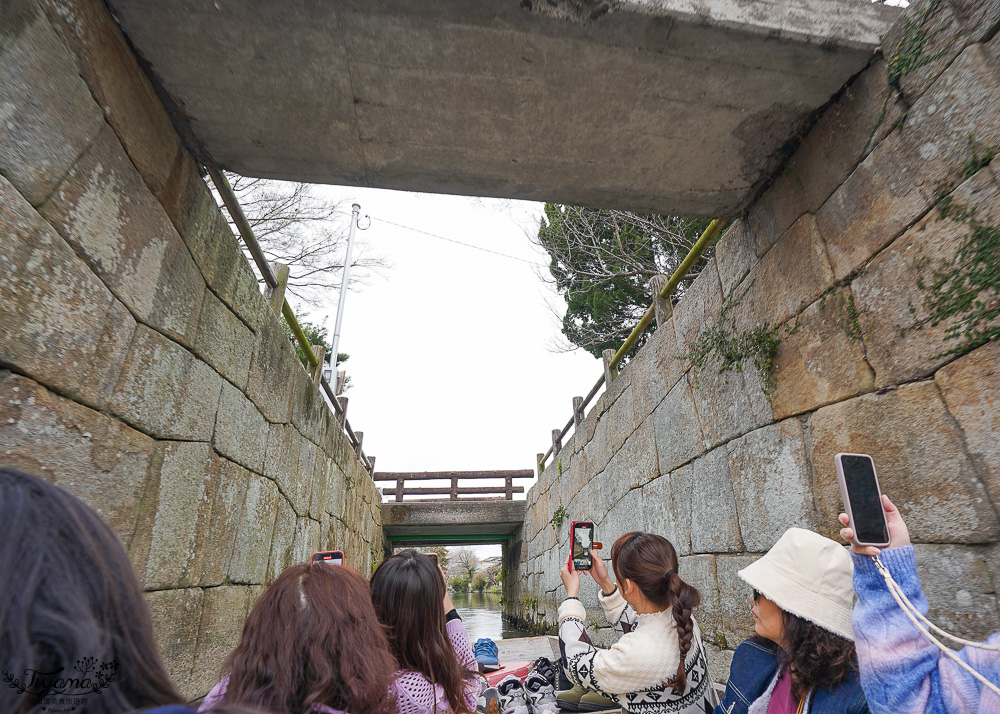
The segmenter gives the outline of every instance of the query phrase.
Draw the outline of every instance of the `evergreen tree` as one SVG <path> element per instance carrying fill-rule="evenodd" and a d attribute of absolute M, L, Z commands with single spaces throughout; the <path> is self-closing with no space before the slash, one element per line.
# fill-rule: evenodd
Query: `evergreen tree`
<path fill-rule="evenodd" d="M 652 302 L 649 286 L 650 277 L 660 274 L 671 275 L 711 221 L 706 219 L 689 219 L 651 214 L 640 214 L 617 210 L 595 209 L 546 203 L 536 242 L 551 256 L 549 268 L 555 287 L 565 299 L 567 308 L 562 320 L 562 333 L 573 347 L 580 347 L 600 358 L 603 349 L 618 349 Z M 675 301 L 713 253 L 711 247 L 703 255 L 674 295 Z M 635 344 L 637 350 L 653 331 L 648 329 Z"/>

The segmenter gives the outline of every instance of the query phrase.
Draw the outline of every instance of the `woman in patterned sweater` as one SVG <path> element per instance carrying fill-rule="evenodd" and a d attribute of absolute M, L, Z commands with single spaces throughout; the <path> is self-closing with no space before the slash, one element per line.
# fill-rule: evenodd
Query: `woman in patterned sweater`
<path fill-rule="evenodd" d="M 377 568 L 371 579 L 371 598 L 376 614 L 385 627 L 390 647 L 400 666 L 394 684 L 399 714 L 474 714 L 480 685 L 477 665 L 464 624 L 453 606 L 446 588 L 443 571 L 430 557 L 415 550 L 405 550 L 390 557 Z"/>
<path fill-rule="evenodd" d="M 699 591 L 679 578 L 676 552 L 671 543 L 661 536 L 633 531 L 622 536 L 612 546 L 612 563 L 618 586 L 610 577 L 601 559 L 594 554 L 592 570 L 588 571 L 600 588 L 599 599 L 607 617 L 621 637 L 609 650 L 594 647 L 586 631 L 586 610 L 578 598 L 580 571 L 571 570 L 569 561 L 560 573 L 568 595 L 558 610 L 560 645 L 563 651 L 565 673 L 571 681 L 605 695 L 633 714 L 697 713 L 704 714 L 712 709 L 706 654 L 692 612 L 700 602 Z"/>

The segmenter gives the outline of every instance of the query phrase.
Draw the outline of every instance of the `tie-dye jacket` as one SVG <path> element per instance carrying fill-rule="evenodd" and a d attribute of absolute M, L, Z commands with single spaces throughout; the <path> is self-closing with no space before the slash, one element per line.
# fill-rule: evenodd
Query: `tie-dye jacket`
<path fill-rule="evenodd" d="M 854 587 L 858 597 L 852 620 L 862 682 L 872 714 L 1000 714 L 1000 699 L 957 664 L 946 657 L 916 629 L 896 603 L 871 558 L 852 554 L 854 562 Z M 883 550 L 880 559 L 915 607 L 926 617 L 929 605 L 921 590 L 912 546 Z M 1000 653 L 967 647 L 956 654 L 994 684 L 1000 684 Z M 1000 631 L 989 638 L 989 645 L 1000 645 Z"/>

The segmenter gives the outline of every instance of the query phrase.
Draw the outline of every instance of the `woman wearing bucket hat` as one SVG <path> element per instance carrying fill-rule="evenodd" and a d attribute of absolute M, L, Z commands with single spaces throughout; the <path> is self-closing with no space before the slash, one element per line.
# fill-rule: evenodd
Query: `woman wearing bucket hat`
<path fill-rule="evenodd" d="M 714 714 L 864 714 L 869 710 L 858 676 L 851 621 L 853 602 L 851 558 L 843 547 L 829 539 L 807 530 L 793 527 L 785 532 L 768 553 L 737 574 L 753 588 L 751 609 L 756 636 L 740 644 L 735 652 L 724 697 Z"/>

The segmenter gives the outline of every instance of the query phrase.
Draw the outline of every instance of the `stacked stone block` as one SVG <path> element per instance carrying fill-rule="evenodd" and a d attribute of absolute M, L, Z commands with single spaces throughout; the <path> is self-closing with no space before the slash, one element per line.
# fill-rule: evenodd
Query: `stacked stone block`
<path fill-rule="evenodd" d="M 0 285 L 0 464 L 36 473 L 73 492 L 98 511 L 123 541 L 146 590 L 165 664 L 178 687 L 189 699 L 203 696 L 217 679 L 219 665 L 238 639 L 246 615 L 265 586 L 285 568 L 321 549 L 344 549 L 349 563 L 367 574 L 382 543 L 380 496 L 314 384 L 299 363 L 224 218 L 105 5 L 97 0 L 15 0 L 0 11 L 0 109 L 5 129 L 0 139 L 0 230 L 4 278 Z"/>
<path fill-rule="evenodd" d="M 705 601 L 696 615 L 712 651 L 713 677 L 725 680 L 732 648 L 750 633 L 749 591 L 736 572 L 765 552 L 789 526 L 807 527 L 836 539 L 841 500 L 832 456 L 839 451 L 872 453 L 883 489 L 892 495 L 908 520 L 934 622 L 978 640 L 999 629 L 1000 555 L 1000 416 L 1000 343 L 992 341 L 964 354 L 951 353 L 947 331 L 957 319 L 928 323 L 927 298 L 934 266 L 953 266 L 972 224 L 948 217 L 948 207 L 958 206 L 982 225 L 1000 226 L 1000 175 L 988 156 L 1000 148 L 1000 4 L 958 0 L 913 4 L 865 71 L 851 81 L 820 117 L 777 178 L 719 242 L 716 255 L 675 307 L 673 316 L 623 369 L 530 491 L 517 581 L 506 598 L 510 613 L 541 628 L 552 627 L 562 591 L 558 573 L 568 551 L 569 521 L 592 519 L 606 548 L 622 533 L 643 529 L 667 536 L 679 550 L 681 575 L 701 589 Z M 780 339 L 769 389 L 748 363 L 743 372 L 720 372 L 712 359 L 700 370 L 681 358 L 698 336 L 721 319 L 738 332 L 768 323 Z M 889 62 L 919 32 L 925 47 L 909 72 L 897 77 Z M 582 592 L 599 641 L 610 639 L 592 584 Z M 560 505 L 568 514 L 561 527 L 551 521 Z"/>

